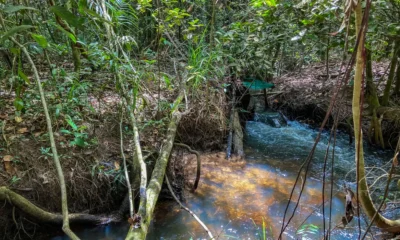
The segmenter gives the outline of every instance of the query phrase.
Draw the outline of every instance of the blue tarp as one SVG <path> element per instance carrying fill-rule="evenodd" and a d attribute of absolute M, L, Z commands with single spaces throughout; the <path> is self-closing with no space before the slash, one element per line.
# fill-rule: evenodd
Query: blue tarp
<path fill-rule="evenodd" d="M 250 89 L 251 90 L 258 90 L 269 89 L 274 87 L 274 84 L 272 83 L 265 82 L 261 80 L 249 78 L 246 78 L 242 83 L 245 87 Z"/>

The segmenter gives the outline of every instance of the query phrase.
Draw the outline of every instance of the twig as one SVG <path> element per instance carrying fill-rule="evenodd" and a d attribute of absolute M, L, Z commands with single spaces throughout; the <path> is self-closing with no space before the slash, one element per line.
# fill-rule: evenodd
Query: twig
<path fill-rule="evenodd" d="M 201 164 L 200 153 L 197 151 L 191 149 L 188 145 L 181 143 L 174 143 L 174 145 L 187 148 L 189 152 L 190 152 L 196 155 L 197 162 L 197 166 L 196 177 L 194 184 L 192 188 L 192 192 L 195 192 L 196 188 L 197 189 L 200 178 L 201 172 Z"/>
<path fill-rule="evenodd" d="M 3 121 L 2 130 L 2 135 L 4 140 L 6 144 L 6 148 L 8 151 L 9 144 L 6 137 L 5 132 L 6 120 Z"/>
<path fill-rule="evenodd" d="M 169 190 L 174 198 L 180 206 L 182 208 L 191 214 L 195 219 L 204 229 L 207 233 L 210 238 L 211 239 L 215 239 L 212 234 L 210 230 L 207 227 L 199 218 L 199 217 L 188 208 L 183 205 L 177 197 L 173 191 L 169 181 L 167 175 L 165 175 L 165 179 Z"/>

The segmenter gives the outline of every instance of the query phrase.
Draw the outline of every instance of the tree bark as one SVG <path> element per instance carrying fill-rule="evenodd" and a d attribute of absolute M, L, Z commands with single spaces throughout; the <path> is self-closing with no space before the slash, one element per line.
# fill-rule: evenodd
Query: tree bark
<path fill-rule="evenodd" d="M 356 157 L 355 157 L 357 169 L 357 178 L 359 190 L 358 191 L 358 198 L 360 201 L 364 211 L 371 220 L 377 212 L 375 223 L 377 227 L 389 232 L 400 232 L 400 220 L 389 220 L 378 213 L 371 198 L 365 176 L 365 167 L 363 147 L 363 142 L 361 126 L 361 113 L 360 115 L 361 106 L 360 102 L 362 86 L 362 75 L 364 64 L 363 52 L 364 42 L 364 34 L 359 34 L 361 37 L 357 51 L 357 57 L 355 71 L 353 97 L 352 106 L 354 129 L 355 141 Z M 359 1 L 356 8 L 356 33 L 361 32 L 362 14 L 362 2 Z"/>
<path fill-rule="evenodd" d="M 390 92 L 392 87 L 394 77 L 397 64 L 398 53 L 400 46 L 400 42 L 398 39 L 395 43 L 393 54 L 391 61 L 390 69 L 388 79 L 384 90 L 384 94 L 382 100 L 382 105 L 384 106 L 388 106 L 390 96 Z"/>
<path fill-rule="evenodd" d="M 169 124 L 166 139 L 161 150 L 161 154 L 156 163 L 154 169 L 152 173 L 151 179 L 146 191 L 146 209 L 145 214 L 140 220 L 140 225 L 137 227 L 131 226 L 127 235 L 126 240 L 145 240 L 147 235 L 149 226 L 151 222 L 154 209 L 158 199 L 159 194 L 161 190 L 168 162 L 173 145 L 178 125 L 181 119 L 181 114 L 178 110 L 178 106 L 182 100 L 184 94 L 180 93 L 174 104 L 175 108 L 172 112 L 172 117 Z"/>

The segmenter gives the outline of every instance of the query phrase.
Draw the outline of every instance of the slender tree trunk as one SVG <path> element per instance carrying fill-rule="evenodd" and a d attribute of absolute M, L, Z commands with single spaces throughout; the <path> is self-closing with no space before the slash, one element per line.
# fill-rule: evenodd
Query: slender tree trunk
<path fill-rule="evenodd" d="M 390 95 L 390 93 L 392 86 L 395 73 L 395 71 L 397 64 L 398 53 L 400 46 L 400 41 L 398 40 L 396 40 L 393 52 L 389 74 L 387 82 L 384 90 L 384 94 L 382 100 L 382 105 L 384 106 L 388 106 Z"/>
<path fill-rule="evenodd" d="M 395 220 L 395 221 L 387 219 L 377 212 L 377 211 L 370 196 L 369 189 L 366 181 L 365 172 L 365 167 L 363 147 L 363 141 L 361 127 L 361 116 L 360 114 L 361 106 L 360 102 L 362 86 L 362 75 L 364 64 L 364 59 L 362 53 L 364 45 L 364 34 L 360 34 L 361 38 L 357 51 L 357 58 L 355 70 L 354 86 L 352 106 L 353 118 L 355 141 L 356 157 L 355 157 L 357 169 L 357 178 L 359 190 L 358 191 L 358 198 L 360 201 L 364 211 L 369 218 L 372 219 L 376 213 L 375 223 L 377 227 L 381 228 L 389 232 L 400 232 L 400 220 Z M 361 30 L 362 16 L 362 2 L 359 1 L 355 11 L 356 11 L 356 34 Z"/>
<path fill-rule="evenodd" d="M 74 64 L 74 71 L 79 73 L 81 66 L 81 64 L 80 57 L 83 51 L 82 45 L 78 42 L 74 42 L 70 40 L 68 41 L 71 41 L 70 46 L 71 46 L 72 56 Z M 77 37 L 75 31 L 65 22 L 58 16 L 55 13 L 56 20 L 57 22 L 63 29 L 71 34 L 77 39 Z M 56 5 L 54 1 L 55 0 L 49 0 L 49 4 L 50 6 L 54 6 Z M 84 53 L 84 56 L 87 57 L 87 55 L 88 54 Z"/>
<path fill-rule="evenodd" d="M 37 68 L 32 59 L 27 49 L 13 38 L 11 39 L 16 45 L 20 47 L 27 58 L 32 68 L 34 73 L 34 77 L 38 86 L 40 96 L 46 120 L 48 133 L 49 135 L 51 148 L 53 156 L 54 163 L 56 168 L 61 191 L 61 201 L 63 220 L 63 224 L 62 229 L 71 239 L 75 240 L 79 239 L 71 230 L 69 224 L 67 197 L 67 193 L 64 175 L 57 150 L 53 133 L 52 126 L 51 118 L 48 109 L 43 89 L 42 88 L 40 79 Z"/>
<path fill-rule="evenodd" d="M 380 107 L 380 105 L 376 87 L 373 81 L 372 63 L 371 54 L 369 49 L 365 49 L 366 55 L 366 98 L 369 105 L 369 109 L 372 115 L 372 120 L 371 118 L 369 136 L 370 141 L 378 145 L 383 148 L 385 148 L 384 141 L 382 134 L 381 125 L 377 115 L 376 109 Z M 374 141 L 371 140 L 374 139 Z"/>
<path fill-rule="evenodd" d="M 396 72 L 396 77 L 395 75 L 396 83 L 394 93 L 396 95 L 400 95 L 400 64 L 398 64 Z M 400 54 L 400 50 L 398 54 L 399 56 Z"/>

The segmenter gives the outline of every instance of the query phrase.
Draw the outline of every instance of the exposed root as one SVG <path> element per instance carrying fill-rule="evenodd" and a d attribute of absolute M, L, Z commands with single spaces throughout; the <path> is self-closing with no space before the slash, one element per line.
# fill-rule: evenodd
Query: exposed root
<path fill-rule="evenodd" d="M 41 222 L 46 223 L 58 225 L 63 225 L 63 215 L 59 214 L 48 212 L 38 207 L 27 199 L 18 194 L 11 190 L 6 187 L 0 187 L 0 201 L 6 201 L 14 206 L 18 208 L 25 213 Z M 88 214 L 69 214 L 69 219 L 70 223 L 93 224 L 105 224 L 117 221 L 115 218 Z"/>
<path fill-rule="evenodd" d="M 174 145 L 184 147 L 188 149 L 188 151 L 196 155 L 197 163 L 197 165 L 196 178 L 192 188 L 192 192 L 195 192 L 196 188 L 197 189 L 200 178 L 201 172 L 201 164 L 200 153 L 197 151 L 191 149 L 188 145 L 180 143 L 174 143 Z M 172 194 L 172 191 L 171 192 Z"/>

